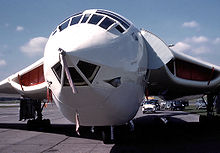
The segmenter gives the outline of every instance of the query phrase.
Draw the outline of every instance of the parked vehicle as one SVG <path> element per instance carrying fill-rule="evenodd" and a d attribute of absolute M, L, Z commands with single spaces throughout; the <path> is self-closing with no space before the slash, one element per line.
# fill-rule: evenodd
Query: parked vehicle
<path fill-rule="evenodd" d="M 182 105 L 183 103 L 185 107 L 188 106 L 189 106 L 189 101 L 185 100 L 181 101 Z"/>
<path fill-rule="evenodd" d="M 172 105 L 172 101 L 166 101 L 165 109 L 169 109 L 167 110 L 171 109 Z"/>
<path fill-rule="evenodd" d="M 206 109 L 207 107 L 206 102 L 203 100 L 197 100 L 195 106 L 196 104 L 196 109 Z"/>
<path fill-rule="evenodd" d="M 171 110 L 181 110 L 181 111 L 185 109 L 185 105 L 180 101 L 173 101 L 171 104 Z"/>
<path fill-rule="evenodd" d="M 159 100 L 155 99 L 153 99 L 149 101 L 156 106 L 156 110 L 160 110 L 160 107 Z"/>
<path fill-rule="evenodd" d="M 166 108 L 166 101 L 161 101 L 160 104 L 160 109 L 163 110 Z"/>
<path fill-rule="evenodd" d="M 142 106 L 142 112 L 145 113 L 151 113 L 156 111 L 156 107 L 155 103 L 150 100 L 151 101 L 144 101 L 144 102 Z"/>

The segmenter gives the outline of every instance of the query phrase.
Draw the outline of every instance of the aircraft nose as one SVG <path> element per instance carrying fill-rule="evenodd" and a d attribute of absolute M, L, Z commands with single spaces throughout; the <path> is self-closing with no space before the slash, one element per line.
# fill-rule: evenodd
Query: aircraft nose
<path fill-rule="evenodd" d="M 97 26 L 86 24 L 81 24 L 77 26 L 70 27 L 61 32 L 57 34 L 59 36 L 56 36 L 56 41 L 60 48 L 64 49 L 64 50 L 69 52 L 73 52 L 81 50 L 85 48 L 96 47 L 101 46 L 113 38 L 113 35 L 107 34 L 107 31 L 104 30 Z"/>
<path fill-rule="evenodd" d="M 137 83 L 126 86 L 122 90 L 123 84 L 119 78 L 126 74 L 126 80 L 133 80 L 134 83 L 137 76 L 136 73 L 140 64 L 144 50 L 142 45 L 139 44 L 139 39 L 134 39 L 133 35 L 139 30 L 134 29 L 133 33 L 129 32 L 114 34 L 114 33 L 97 25 L 89 24 L 78 24 L 64 29 L 51 36 L 47 44 L 45 51 L 45 69 L 47 79 L 53 82 L 51 86 L 55 99 L 56 103 L 62 110 L 70 121 L 75 122 L 74 114 L 78 112 L 81 124 L 86 125 L 108 125 L 119 124 L 125 122 L 133 117 L 136 111 L 136 107 L 138 104 L 137 97 L 131 95 L 137 95 L 133 87 L 137 85 Z M 128 95 L 121 98 L 117 93 L 124 95 Z M 65 56 L 60 52 L 65 51 Z M 132 77 L 128 77 L 130 72 Z M 119 92 L 112 92 L 116 90 Z"/>
<path fill-rule="evenodd" d="M 73 95 L 71 91 L 66 88 L 63 88 L 60 94 L 61 95 L 59 100 L 62 101 L 59 104 L 61 108 L 66 114 L 63 115 L 71 121 L 75 122 L 74 114 L 76 113 L 79 114 L 80 125 L 90 126 L 91 125 L 97 126 L 106 125 L 119 125 L 128 121 L 134 117 L 138 108 L 138 104 L 137 97 L 133 96 L 136 91 L 131 88 L 134 85 L 124 85 L 121 89 L 113 91 L 111 89 L 99 88 L 79 88 L 77 94 Z M 120 96 L 125 95 L 127 96 Z"/>

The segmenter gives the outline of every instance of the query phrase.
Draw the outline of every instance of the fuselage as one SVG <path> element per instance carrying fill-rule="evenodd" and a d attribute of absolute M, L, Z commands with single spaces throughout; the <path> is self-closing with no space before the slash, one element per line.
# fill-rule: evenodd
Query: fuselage
<path fill-rule="evenodd" d="M 137 28 L 128 20 L 121 16 L 112 12 L 103 10 L 87 10 L 74 15 L 68 18 L 61 23 L 57 27 L 52 33 L 46 45 L 44 56 L 44 72 L 45 80 L 51 83 L 49 86 L 53 94 L 53 99 L 58 107 L 66 118 L 72 122 L 75 122 L 75 113 L 79 114 L 80 125 L 91 126 L 95 126 L 118 125 L 126 123 L 134 117 L 144 96 L 144 81 L 148 64 L 146 47 L 142 36 Z M 77 93 L 73 93 L 71 87 L 64 70 L 64 65 L 61 59 L 60 48 L 65 51 L 67 65 L 74 85 Z"/>

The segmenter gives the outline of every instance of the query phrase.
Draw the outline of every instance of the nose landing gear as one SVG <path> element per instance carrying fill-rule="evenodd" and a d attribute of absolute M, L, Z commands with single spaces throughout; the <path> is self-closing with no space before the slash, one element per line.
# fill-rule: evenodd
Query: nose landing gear
<path fill-rule="evenodd" d="M 114 142 L 114 127 L 112 126 L 108 127 L 110 126 L 106 127 L 103 127 L 102 134 L 102 139 L 104 144 L 110 144 Z"/>
<path fill-rule="evenodd" d="M 123 141 L 121 142 L 127 141 L 123 138 L 127 135 L 132 133 L 133 131 L 134 133 L 135 127 L 133 122 L 132 120 L 127 123 L 127 124 L 115 126 L 109 126 L 103 127 L 102 132 L 102 139 L 104 144 L 108 144 L 117 143 Z"/>

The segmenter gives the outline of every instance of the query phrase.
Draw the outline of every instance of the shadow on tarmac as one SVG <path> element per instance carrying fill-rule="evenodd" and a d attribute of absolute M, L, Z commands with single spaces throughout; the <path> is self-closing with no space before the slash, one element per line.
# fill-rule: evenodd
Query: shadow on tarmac
<path fill-rule="evenodd" d="M 115 130 L 116 135 L 115 136 L 116 140 L 114 145 L 111 150 L 111 153 L 149 153 L 172 153 L 176 152 L 181 153 L 220 153 L 220 125 L 218 124 L 209 125 L 209 124 L 192 123 L 186 122 L 180 119 L 175 118 L 168 116 L 165 120 L 158 116 L 143 116 L 134 120 L 135 130 L 130 132 L 127 126 L 116 127 Z M 98 127 L 95 129 L 95 133 L 90 133 L 90 127 L 81 127 L 80 130 L 81 136 L 78 136 L 74 131 L 75 127 L 74 125 L 60 124 L 52 124 L 50 128 L 46 129 L 42 128 L 38 128 L 31 131 L 38 131 L 48 133 L 53 133 L 66 135 L 72 137 L 78 137 L 99 140 L 101 140 L 101 133 Z M 25 130 L 29 130 L 26 124 L 8 124 L 0 123 L 0 128 L 14 129 Z"/>
<path fill-rule="evenodd" d="M 131 153 L 140 153 L 144 152 L 157 153 L 177 153 L 175 152 L 182 153 L 215 153 L 220 152 L 220 128 L 219 124 L 214 124 L 210 126 L 205 124 L 201 124 L 197 122 L 195 123 L 191 123 L 175 118 L 171 117 L 167 117 L 165 123 L 160 119 L 162 118 L 154 116 L 148 117 L 150 116 L 146 116 L 138 118 L 134 121 L 135 127 L 135 131 L 129 135 L 126 136 L 120 143 L 116 143 L 112 148 L 111 153 L 118 153 L 122 152 Z"/>

